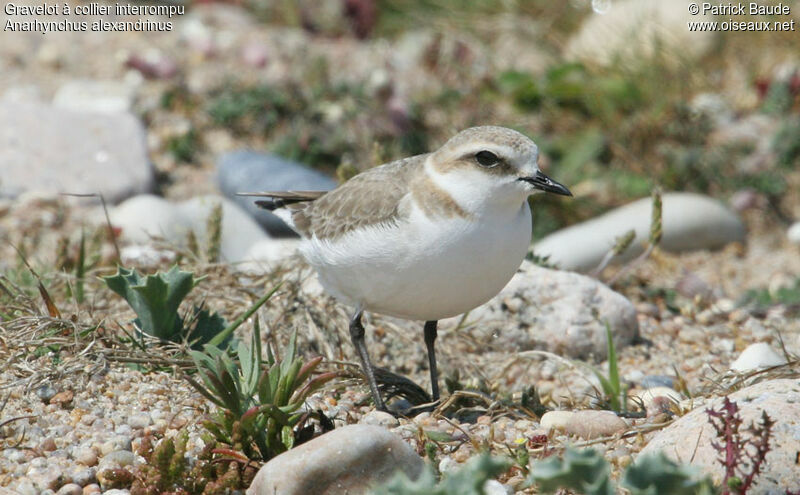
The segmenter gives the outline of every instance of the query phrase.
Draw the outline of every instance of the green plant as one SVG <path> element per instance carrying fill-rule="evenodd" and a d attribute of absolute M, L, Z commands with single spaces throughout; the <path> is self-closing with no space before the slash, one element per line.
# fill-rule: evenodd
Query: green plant
<path fill-rule="evenodd" d="M 575 361 L 589 368 L 594 374 L 600 383 L 604 395 L 603 398 L 609 408 L 614 411 L 619 412 L 627 412 L 627 387 L 620 378 L 618 368 L 618 361 L 612 334 L 609 324 L 605 321 L 605 326 L 607 341 L 607 347 L 609 370 L 607 376 L 599 369 L 587 363 Z"/>
<path fill-rule="evenodd" d="M 568 447 L 562 457 L 553 457 L 534 463 L 528 481 L 528 485 L 536 485 L 542 492 L 553 492 L 562 488 L 590 495 L 613 495 L 618 489 L 610 478 L 611 468 L 601 454 L 593 449 L 578 450 Z M 659 452 L 653 455 L 642 456 L 624 472 L 620 485 L 634 495 L 710 495 L 715 493 L 713 485 L 707 477 L 699 478 L 696 469 L 689 466 L 680 466 Z"/>
<path fill-rule="evenodd" d="M 659 245 L 663 235 L 663 205 L 660 187 L 654 187 L 651 193 L 652 200 L 651 217 L 651 222 L 647 247 L 640 255 L 622 267 L 614 275 L 608 282 L 609 286 L 624 276 L 628 272 L 646 260 Z"/>
<path fill-rule="evenodd" d="M 208 113 L 215 124 L 233 129 L 239 132 L 261 132 L 277 124 L 279 120 L 291 110 L 290 99 L 282 89 L 266 85 L 252 87 L 238 87 L 230 86 L 225 88 L 211 99 L 207 109 Z"/>
<path fill-rule="evenodd" d="M 777 160 L 778 164 L 787 169 L 796 168 L 800 162 L 800 118 L 794 118 L 786 121 L 780 128 L 773 139 L 772 147 L 777 156 Z"/>
<path fill-rule="evenodd" d="M 197 132 L 193 127 L 188 131 L 181 135 L 170 137 L 167 143 L 167 149 L 172 156 L 178 161 L 188 163 L 192 161 L 200 147 L 200 140 Z"/>
<path fill-rule="evenodd" d="M 182 271 L 176 265 L 167 272 L 143 276 L 134 269 L 129 270 L 119 266 L 116 275 L 103 278 L 107 286 L 125 299 L 137 315 L 134 324 L 139 331 L 166 341 L 179 342 L 184 340 L 190 342 L 195 348 L 210 342 L 226 328 L 225 320 L 217 314 L 197 306 L 186 320 L 179 315 L 178 310 L 180 304 L 200 279 L 196 279 L 191 272 Z M 226 345 L 231 336 L 228 332 L 224 341 L 217 340 L 216 345 Z"/>
<path fill-rule="evenodd" d="M 145 459 L 145 463 L 138 466 L 133 473 L 134 480 L 130 490 L 131 495 L 158 495 L 166 493 L 185 495 L 212 495 L 229 493 L 233 490 L 244 490 L 249 486 L 257 471 L 256 466 L 248 463 L 243 464 L 235 461 L 227 462 L 215 462 L 214 455 L 216 444 L 213 440 L 207 443 L 190 466 L 187 456 L 188 433 L 184 430 L 175 437 L 162 439 L 155 447 L 153 436 L 145 436 L 136 452 Z"/>
<path fill-rule="evenodd" d="M 267 460 L 293 447 L 297 439 L 302 433 L 304 414 L 300 409 L 307 397 L 327 382 L 335 377 L 335 373 L 324 373 L 312 378 L 314 371 L 321 361 L 321 356 L 304 363 L 296 353 L 296 331 L 292 336 L 279 361 L 269 346 L 267 350 L 267 361 L 263 360 L 261 353 L 260 327 L 256 318 L 250 346 L 239 341 L 234 357 L 212 345 L 205 345 L 204 352 L 190 351 L 203 383 L 185 375 L 186 380 L 205 397 L 219 407 L 212 419 L 203 423 L 219 443 L 227 445 L 236 452 L 242 452 L 247 459 Z"/>
<path fill-rule="evenodd" d="M 747 291 L 739 302 L 740 305 L 753 305 L 757 311 L 764 311 L 770 307 L 775 305 L 782 304 L 790 307 L 790 311 L 794 307 L 794 312 L 800 311 L 800 278 L 797 278 L 792 286 L 788 287 L 782 287 L 772 291 L 767 289 L 752 289 Z"/>
<path fill-rule="evenodd" d="M 403 473 L 398 473 L 388 482 L 372 491 L 372 495 L 481 495 L 485 493 L 483 488 L 486 482 L 507 470 L 511 463 L 503 458 L 493 457 L 485 453 L 471 459 L 459 470 L 451 474 L 446 474 L 441 481 L 437 482 L 436 477 L 430 468 L 426 468 L 416 481 L 412 481 Z"/>

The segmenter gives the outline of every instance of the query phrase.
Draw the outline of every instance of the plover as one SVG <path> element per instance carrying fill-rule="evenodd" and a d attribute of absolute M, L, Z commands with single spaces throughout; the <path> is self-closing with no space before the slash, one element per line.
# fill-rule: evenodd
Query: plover
<path fill-rule="evenodd" d="M 299 251 L 316 271 L 323 287 L 340 301 L 355 308 L 349 326 L 351 339 L 356 349 L 376 407 L 385 410 L 365 343 L 361 312 L 368 311 L 406 319 L 424 321 L 424 338 L 428 354 L 433 400 L 439 400 L 438 377 L 434 347 L 438 320 L 467 312 L 493 298 L 515 274 L 530 246 L 532 217 L 527 197 L 539 191 L 571 196 L 569 189 L 543 174 L 538 167 L 538 149 L 534 142 L 519 132 L 500 126 L 471 127 L 455 135 L 436 151 L 395 161 L 362 172 L 332 191 L 300 191 L 247 193 L 271 198 L 256 203 L 284 218 L 302 237 Z"/>

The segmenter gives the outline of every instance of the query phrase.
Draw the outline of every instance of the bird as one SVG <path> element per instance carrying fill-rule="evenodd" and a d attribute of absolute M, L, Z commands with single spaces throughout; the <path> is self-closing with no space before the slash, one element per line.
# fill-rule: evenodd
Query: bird
<path fill-rule="evenodd" d="M 299 252 L 315 270 L 324 289 L 353 310 L 348 329 L 376 408 L 386 412 L 366 345 L 362 316 L 364 311 L 424 322 L 423 333 L 427 350 L 433 402 L 440 399 L 435 348 L 439 320 L 463 314 L 489 301 L 509 282 L 528 252 L 532 233 L 532 217 L 528 196 L 541 192 L 572 197 L 568 188 L 545 175 L 538 167 L 539 149 L 531 139 L 516 130 L 497 126 L 479 126 L 460 131 L 433 152 L 396 160 L 361 172 L 331 191 L 283 191 L 247 193 L 243 195 L 267 197 L 255 203 L 284 219 L 301 237 Z"/>

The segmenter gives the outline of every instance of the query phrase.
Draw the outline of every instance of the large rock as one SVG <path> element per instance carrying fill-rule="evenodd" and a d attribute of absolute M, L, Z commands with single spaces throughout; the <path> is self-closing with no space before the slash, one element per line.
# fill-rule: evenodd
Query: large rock
<path fill-rule="evenodd" d="M 421 472 L 425 463 L 401 438 L 378 426 L 362 425 L 349 425 L 330 432 L 275 457 L 262 467 L 247 491 L 247 495 L 329 495 L 342 494 L 355 495 L 368 494 L 371 487 L 386 481 L 399 470 L 414 480 Z"/>
<path fill-rule="evenodd" d="M 265 233 L 255 220 L 236 204 L 222 197 L 212 195 L 197 197 L 178 203 L 172 203 L 162 198 L 151 195 L 140 195 L 127 200 L 111 210 L 110 215 L 112 225 L 120 229 L 122 241 L 139 245 L 149 245 L 152 237 L 161 238 L 178 247 L 186 247 L 189 231 L 193 232 L 201 248 L 207 245 L 207 223 L 214 207 L 218 204 L 222 204 L 222 225 L 220 251 L 221 260 L 233 263 L 248 262 L 249 269 L 267 270 L 272 266 L 293 254 L 296 240 L 275 240 Z"/>
<path fill-rule="evenodd" d="M 525 261 L 512 279 L 500 293 L 487 303 L 469 313 L 470 320 L 478 320 L 480 331 L 489 333 L 512 348 L 519 350 L 538 348 L 575 358 L 584 358 L 592 355 L 598 359 L 606 359 L 607 353 L 606 322 L 610 327 L 615 343 L 619 347 L 629 343 L 639 334 L 635 308 L 629 300 L 595 279 L 577 273 L 547 269 Z"/>
<path fill-rule="evenodd" d="M 660 56 L 663 61 L 674 64 L 701 57 L 711 49 L 716 33 L 709 31 L 688 31 L 687 22 L 711 20 L 710 16 L 689 14 L 686 3 L 660 0 L 623 0 L 613 2 L 605 14 L 589 16 L 578 31 L 567 43 L 565 53 L 566 58 L 581 61 L 588 64 L 607 65 L 621 62 L 627 64 L 646 64 L 653 56 Z"/>
<path fill-rule="evenodd" d="M 549 256 L 549 261 L 566 270 L 588 271 L 596 267 L 619 238 L 632 228 L 637 235 L 627 250 L 613 261 L 628 260 L 640 254 L 649 236 L 651 222 L 652 202 L 651 198 L 643 198 L 627 205 L 622 206 L 591 220 L 557 231 L 535 244 L 534 251 L 538 256 Z M 674 252 L 720 248 L 731 242 L 744 242 L 746 235 L 745 228 L 738 216 L 716 200 L 699 194 L 673 192 L 662 195 L 662 229 L 663 233 L 660 248 Z"/>
<path fill-rule="evenodd" d="M 771 449 L 767 455 L 764 470 L 748 493 L 753 495 L 774 494 L 800 490 L 800 477 L 797 464 L 797 454 L 800 450 L 800 379 L 781 379 L 763 382 L 747 387 L 728 396 L 730 400 L 736 402 L 743 422 L 740 431 L 745 438 L 749 438 L 747 429 L 753 422 L 760 423 L 763 410 L 775 421 L 770 441 Z M 712 446 L 712 442 L 719 442 L 705 409 L 719 410 L 724 399 L 718 398 L 711 402 L 690 412 L 657 434 L 639 454 L 643 455 L 661 450 L 669 457 L 681 463 L 690 463 L 700 467 L 718 483 L 723 479 L 724 469 L 719 460 L 720 453 Z"/>
<path fill-rule="evenodd" d="M 80 112 L 117 113 L 129 111 L 132 105 L 134 94 L 134 88 L 120 81 L 106 80 L 73 80 L 65 83 L 59 87 L 53 99 L 53 104 L 61 108 Z"/>
<path fill-rule="evenodd" d="M 337 186 L 336 181 L 321 173 L 298 163 L 274 155 L 258 153 L 250 151 L 237 151 L 224 154 L 218 161 L 217 180 L 220 191 L 227 197 L 253 215 L 264 228 L 273 235 L 293 235 L 293 231 L 279 218 L 270 212 L 255 206 L 254 201 L 259 198 L 236 196 L 241 192 L 280 191 L 291 190 L 331 190 Z"/>
<path fill-rule="evenodd" d="M 730 369 L 742 373 L 765 368 L 782 365 L 787 363 L 785 356 L 779 354 L 767 343 L 762 342 L 749 345 L 731 365 Z"/>
<path fill-rule="evenodd" d="M 31 102 L 16 102 L 5 101 L 0 108 L 0 197 L 15 197 L 26 191 L 41 191 L 49 193 L 103 193 L 107 201 L 117 202 L 131 195 L 148 191 L 153 185 L 153 171 L 147 157 L 144 130 L 138 119 L 128 113 L 98 114 L 71 111 Z"/>

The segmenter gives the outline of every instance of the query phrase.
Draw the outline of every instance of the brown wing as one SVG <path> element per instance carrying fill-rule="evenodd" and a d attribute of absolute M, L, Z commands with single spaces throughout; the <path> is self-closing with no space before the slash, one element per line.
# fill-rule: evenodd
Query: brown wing
<path fill-rule="evenodd" d="M 419 173 L 427 155 L 420 155 L 389 163 L 366 171 L 354 177 L 344 184 L 309 203 L 297 203 L 287 206 L 293 211 L 292 218 L 296 228 L 306 235 L 315 235 L 321 239 L 334 239 L 356 228 L 383 223 L 395 223 L 400 216 L 398 209 L 402 198 L 408 194 L 408 183 L 415 173 Z"/>

